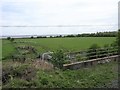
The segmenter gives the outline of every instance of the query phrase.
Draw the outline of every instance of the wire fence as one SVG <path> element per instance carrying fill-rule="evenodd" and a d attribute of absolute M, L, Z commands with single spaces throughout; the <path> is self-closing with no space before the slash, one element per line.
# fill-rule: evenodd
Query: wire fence
<path fill-rule="evenodd" d="M 114 46 L 116 47 L 109 47 L 94 49 L 90 49 L 78 52 L 66 53 L 67 56 L 69 60 L 73 61 L 73 62 L 77 60 L 78 58 L 78 61 L 87 60 L 100 58 L 109 57 L 114 55 L 118 55 L 118 46 Z"/>

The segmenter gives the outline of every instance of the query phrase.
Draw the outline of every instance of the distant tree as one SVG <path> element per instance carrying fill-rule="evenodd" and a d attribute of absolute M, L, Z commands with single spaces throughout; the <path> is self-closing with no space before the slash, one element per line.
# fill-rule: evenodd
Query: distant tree
<path fill-rule="evenodd" d="M 32 35 L 31 38 L 34 38 Z"/>
<path fill-rule="evenodd" d="M 76 37 L 81 37 L 81 34 L 77 34 Z"/>
<path fill-rule="evenodd" d="M 53 38 L 53 36 L 50 36 L 50 38 Z"/>
<path fill-rule="evenodd" d="M 65 37 L 77 37 L 74 35 L 68 35 Z"/>
<path fill-rule="evenodd" d="M 7 37 L 7 40 L 10 40 L 11 38 L 12 37 Z"/>
<path fill-rule="evenodd" d="M 62 35 L 59 35 L 59 37 L 62 37 Z"/>

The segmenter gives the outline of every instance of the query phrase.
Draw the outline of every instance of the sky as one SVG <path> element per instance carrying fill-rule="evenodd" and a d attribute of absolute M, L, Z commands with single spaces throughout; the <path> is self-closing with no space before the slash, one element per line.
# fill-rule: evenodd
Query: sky
<path fill-rule="evenodd" d="M 3 35 L 38 35 L 57 34 L 69 34 L 88 33 L 106 31 L 113 31 L 117 30 L 118 22 L 118 1 L 120 0 L 0 0 L 0 9 L 1 7 L 0 14 L 0 22 L 1 26 L 55 26 L 62 25 L 66 26 L 66 25 L 70 26 L 72 25 L 75 27 L 1 27 L 0 28 L 3 31 L 1 32 L 0 33 Z M 76 27 L 73 25 L 80 25 L 79 27 Z"/>

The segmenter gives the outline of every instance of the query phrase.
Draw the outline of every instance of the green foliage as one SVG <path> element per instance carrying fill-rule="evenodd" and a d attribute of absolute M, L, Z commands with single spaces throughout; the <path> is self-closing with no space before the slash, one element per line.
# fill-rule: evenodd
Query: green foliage
<path fill-rule="evenodd" d="M 31 36 L 32 39 L 35 37 Z"/>
<path fill-rule="evenodd" d="M 78 54 L 77 56 L 76 54 L 76 59 L 77 61 L 81 61 L 85 59 L 84 58 L 83 56 Z"/>
<path fill-rule="evenodd" d="M 11 59 L 16 62 L 17 61 L 23 63 L 27 60 L 26 59 L 25 55 L 18 54 L 20 55 L 13 54 L 15 55 L 12 55 Z"/>
<path fill-rule="evenodd" d="M 115 42 L 111 43 L 111 47 L 115 47 L 119 45 L 118 44 L 117 41 L 113 41 Z"/>
<path fill-rule="evenodd" d="M 94 45 L 91 45 L 89 49 L 93 49 L 94 50 L 100 48 L 97 44 L 92 44 Z"/>
<path fill-rule="evenodd" d="M 59 88 L 74 88 L 72 87 L 77 88 L 89 88 L 100 87 L 109 82 L 118 75 L 117 74 L 117 73 L 114 72 L 113 67 L 115 66 L 117 68 L 115 63 L 113 62 L 111 63 L 110 63 L 102 65 L 98 65 L 98 66 L 87 69 L 75 70 L 67 70 L 63 71 L 59 70 L 50 72 L 41 71 L 38 76 L 42 77 L 40 78 L 39 77 L 40 81 L 43 76 L 43 78 L 47 78 L 46 79 L 45 81 L 48 83 L 46 84 L 43 86 L 44 85 L 40 86 L 43 87 L 46 86 L 44 87 Z"/>
<path fill-rule="evenodd" d="M 64 64 L 67 64 L 71 63 L 70 60 L 66 60 L 65 59 Z"/>
<path fill-rule="evenodd" d="M 27 81 L 22 79 L 16 78 L 13 79 L 9 81 L 10 82 L 5 85 L 3 85 L 3 88 L 11 88 L 9 87 L 14 88 L 26 88 L 28 83 Z"/>
<path fill-rule="evenodd" d="M 3 88 L 37 88 L 35 87 L 40 88 L 95 88 L 103 86 L 107 83 L 111 82 L 111 80 L 116 79 L 118 74 L 116 71 L 117 67 L 117 63 L 114 62 L 108 63 L 102 65 L 98 65 L 94 67 L 81 69 L 79 70 L 60 70 L 46 71 L 40 70 L 35 74 L 31 77 L 29 78 L 35 78 L 28 81 L 23 77 L 21 78 L 14 76 L 14 77 L 9 79 L 9 82 L 3 84 Z M 17 66 L 16 71 L 20 73 L 24 76 L 26 75 L 25 73 L 23 74 L 22 72 L 25 72 L 30 66 L 25 65 L 22 67 L 18 67 Z M 10 70 L 8 67 L 7 71 Z M 31 72 L 33 73 L 33 69 Z M 27 77 L 29 77 L 28 74 Z M 11 75 L 12 77 L 12 72 Z"/>
<path fill-rule="evenodd" d="M 11 38 L 12 37 L 7 37 L 7 40 L 10 40 Z"/>
<path fill-rule="evenodd" d="M 14 38 L 11 38 L 10 41 L 13 42 L 14 40 Z"/>
<path fill-rule="evenodd" d="M 117 37 L 118 49 L 120 55 L 120 30 L 119 28 Z"/>
<path fill-rule="evenodd" d="M 42 78 L 41 81 L 42 85 L 48 85 L 48 81 L 47 78 Z"/>
<path fill-rule="evenodd" d="M 7 36 L 7 40 L 10 40 L 12 43 L 14 40 L 14 38 L 8 37 Z"/>
<path fill-rule="evenodd" d="M 52 56 L 52 59 L 51 60 L 55 67 L 57 67 L 61 69 L 63 68 L 63 65 L 65 60 L 65 56 L 63 50 L 58 50 L 55 52 L 54 53 Z"/>
<path fill-rule="evenodd" d="M 33 76 L 35 76 L 37 70 L 33 67 L 29 66 L 31 65 L 26 64 L 22 64 L 22 65 L 13 66 L 9 66 L 5 67 L 4 65 L 3 69 L 2 78 L 3 84 L 4 84 L 10 80 L 16 78 L 23 79 L 28 81 L 32 80 Z"/>
<path fill-rule="evenodd" d="M 115 31 L 111 32 L 101 32 L 93 33 L 83 34 L 85 33 L 81 34 L 73 35 L 68 35 L 64 37 L 116 37 L 117 36 L 117 32 Z"/>

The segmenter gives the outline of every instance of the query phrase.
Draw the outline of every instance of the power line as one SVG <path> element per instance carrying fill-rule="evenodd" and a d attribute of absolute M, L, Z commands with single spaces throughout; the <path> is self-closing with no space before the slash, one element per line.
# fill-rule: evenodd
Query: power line
<path fill-rule="evenodd" d="M 109 26 L 107 27 L 112 26 L 119 26 L 116 24 L 112 25 L 42 25 L 44 26 L 40 25 L 6 25 L 0 26 L 1 27 L 85 27 L 98 26 L 102 27 L 105 26 Z"/>

